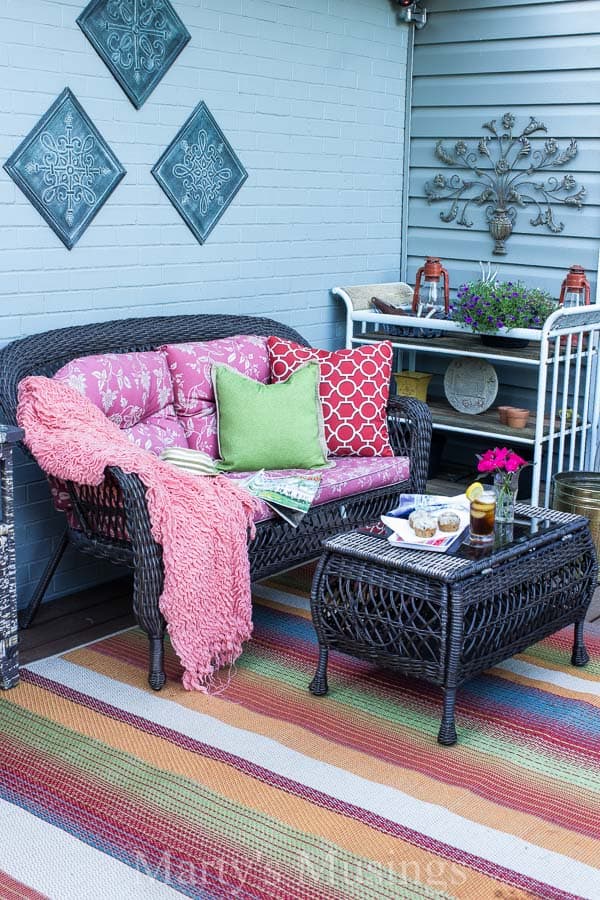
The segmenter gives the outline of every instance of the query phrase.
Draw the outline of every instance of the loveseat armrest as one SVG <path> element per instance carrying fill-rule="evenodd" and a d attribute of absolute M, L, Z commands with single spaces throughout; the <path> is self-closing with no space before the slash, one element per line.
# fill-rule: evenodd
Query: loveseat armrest
<path fill-rule="evenodd" d="M 154 540 L 147 500 L 146 487 L 136 473 L 126 473 L 118 467 L 109 466 L 105 469 L 103 482 L 97 485 L 88 485 L 66 482 L 71 504 L 71 515 L 75 518 L 68 536 L 80 549 L 125 565 L 133 569 L 133 611 L 138 624 L 148 635 L 150 642 L 150 666 L 149 683 L 155 689 L 160 689 L 165 682 L 163 650 L 164 619 L 160 611 L 159 600 L 163 587 L 164 575 L 161 546 Z"/>
<path fill-rule="evenodd" d="M 412 492 L 424 494 L 426 487 L 432 432 L 431 413 L 426 403 L 413 398 L 399 396 L 390 399 L 387 410 L 389 437 L 395 456 L 408 456 L 410 463 L 410 479 Z"/>
<path fill-rule="evenodd" d="M 104 479 L 97 485 L 84 484 L 72 481 L 63 481 L 51 478 L 54 489 L 60 492 L 67 492 L 69 500 L 68 507 L 60 506 L 67 514 L 71 528 L 79 532 L 89 541 L 107 541 L 115 545 L 129 545 L 126 523 L 126 514 L 121 486 L 114 473 L 120 473 L 119 469 L 107 467 L 104 473 Z"/>
<path fill-rule="evenodd" d="M 151 525 L 146 498 L 146 488 L 137 474 L 124 472 L 118 467 L 106 466 L 103 481 L 97 485 L 87 485 L 70 482 L 64 483 L 68 491 L 75 528 L 83 533 L 88 540 L 108 541 L 114 546 L 121 545 L 145 556 L 148 547 L 158 547 L 151 534 Z"/>
<path fill-rule="evenodd" d="M 164 629 L 164 622 L 158 606 L 158 600 L 163 588 L 164 572 L 162 562 L 162 547 L 154 540 L 146 496 L 146 487 L 136 473 L 124 473 L 119 467 L 111 467 L 106 471 L 117 483 L 121 491 L 125 513 L 127 534 L 132 546 L 134 569 L 134 584 L 133 599 L 134 613 L 138 622 L 149 635 L 160 635 Z"/>
<path fill-rule="evenodd" d="M 113 479 L 118 486 L 121 496 L 120 500 L 125 513 L 127 536 L 133 547 L 134 553 L 144 556 L 155 553 L 157 547 L 159 558 L 162 552 L 159 545 L 155 542 L 151 532 L 151 523 L 146 496 L 146 488 L 139 476 L 134 473 L 126 473 L 118 467 L 111 466 L 106 469 L 107 478 Z"/>

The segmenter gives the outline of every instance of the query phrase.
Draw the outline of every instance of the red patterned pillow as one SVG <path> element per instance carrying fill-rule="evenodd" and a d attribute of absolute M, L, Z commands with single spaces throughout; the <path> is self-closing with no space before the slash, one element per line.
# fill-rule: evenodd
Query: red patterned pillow
<path fill-rule="evenodd" d="M 341 456 L 394 456 L 389 443 L 386 415 L 392 364 L 392 347 L 390 342 L 384 340 L 380 344 L 330 352 L 301 346 L 293 342 L 271 336 L 267 342 L 270 359 L 272 382 L 284 381 L 301 365 L 310 360 L 319 360 L 321 378 L 319 388 L 323 411 L 326 444 L 330 455 Z"/>

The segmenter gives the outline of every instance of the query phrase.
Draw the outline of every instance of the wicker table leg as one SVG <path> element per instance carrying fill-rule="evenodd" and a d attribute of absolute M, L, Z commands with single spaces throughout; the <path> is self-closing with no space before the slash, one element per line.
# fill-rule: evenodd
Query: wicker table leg
<path fill-rule="evenodd" d="M 454 745 L 457 741 L 457 735 L 455 725 L 455 710 L 456 688 L 444 688 L 443 712 L 441 724 L 438 735 L 438 743 L 447 746 Z"/>
<path fill-rule="evenodd" d="M 0 688 L 5 689 L 9 689 L 16 686 L 19 681 L 18 646 L 18 635 L 16 629 L 12 634 L 0 639 Z"/>
<path fill-rule="evenodd" d="M 580 620 L 575 623 L 574 634 L 574 642 L 571 660 L 572 666 L 583 667 L 589 662 L 589 656 L 585 646 L 583 638 L 584 626 L 584 621 Z"/>
<path fill-rule="evenodd" d="M 0 523 L 0 688 L 9 689 L 17 685 L 19 681 L 17 605 L 15 579 L 15 562 L 14 549 L 12 545 L 12 524 Z"/>
<path fill-rule="evenodd" d="M 324 646 L 319 646 L 319 658 L 316 673 L 309 685 L 309 689 L 312 694 L 316 696 L 322 696 L 328 693 L 327 671 L 328 657 L 328 649 Z"/>
<path fill-rule="evenodd" d="M 16 567 L 14 537 L 13 483 L 13 472 L 12 451 L 14 443 L 23 437 L 23 432 L 19 429 L 0 425 L 0 688 L 7 689 L 17 686 L 19 679 L 18 648 L 18 627 L 16 581 Z"/>

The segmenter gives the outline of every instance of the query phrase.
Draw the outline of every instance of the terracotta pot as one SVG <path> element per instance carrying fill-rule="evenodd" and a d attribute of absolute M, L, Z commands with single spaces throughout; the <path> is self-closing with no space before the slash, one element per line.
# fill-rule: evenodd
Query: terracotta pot
<path fill-rule="evenodd" d="M 518 408 L 509 407 L 507 411 L 507 423 L 510 427 L 519 429 L 526 428 L 530 413 L 530 410 Z"/>
<path fill-rule="evenodd" d="M 499 418 L 501 424 L 508 425 L 508 410 L 512 407 L 506 406 L 497 406 L 497 410 Z"/>

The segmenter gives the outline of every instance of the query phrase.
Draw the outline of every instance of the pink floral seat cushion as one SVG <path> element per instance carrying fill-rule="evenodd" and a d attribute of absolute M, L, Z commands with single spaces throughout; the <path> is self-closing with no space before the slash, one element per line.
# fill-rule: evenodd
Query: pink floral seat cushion
<path fill-rule="evenodd" d="M 315 506 L 390 485 L 399 484 L 409 479 L 409 460 L 405 457 L 380 457 L 370 458 L 347 457 L 330 459 L 333 464 L 331 468 L 321 470 L 322 480 L 313 504 Z M 70 526 L 77 528 L 78 524 L 70 505 L 69 495 L 61 488 L 61 483 L 56 481 L 52 486 L 52 492 L 56 506 L 66 512 Z M 258 507 L 253 520 L 258 523 L 277 516 L 264 501 L 258 500 Z M 248 477 L 251 473 L 236 473 L 227 473 L 226 477 L 238 480 Z M 127 540 L 127 534 L 107 532 L 107 537 L 120 540 Z M 302 470 L 282 470 L 273 473 L 283 475 L 296 474 Z"/>
<path fill-rule="evenodd" d="M 407 457 L 345 457 L 329 459 L 333 464 L 332 468 L 323 469 L 321 483 L 313 504 L 315 506 L 390 485 L 406 481 L 409 477 L 409 461 Z M 276 515 L 265 502 L 259 500 L 259 508 L 255 516 L 255 523 L 271 518 Z M 236 473 L 227 473 L 227 477 L 237 479 L 246 478 L 250 473 Z M 288 475 L 297 473 L 301 470 L 285 470 L 273 474 Z"/>
<path fill-rule="evenodd" d="M 204 451 L 214 458 L 218 458 L 217 424 L 215 401 L 211 372 L 213 364 L 226 364 L 248 377 L 267 384 L 270 377 L 270 366 L 265 336 L 238 335 L 213 341 L 163 345 L 160 349 L 166 354 L 174 388 L 174 406 L 185 433 L 189 448 Z"/>

